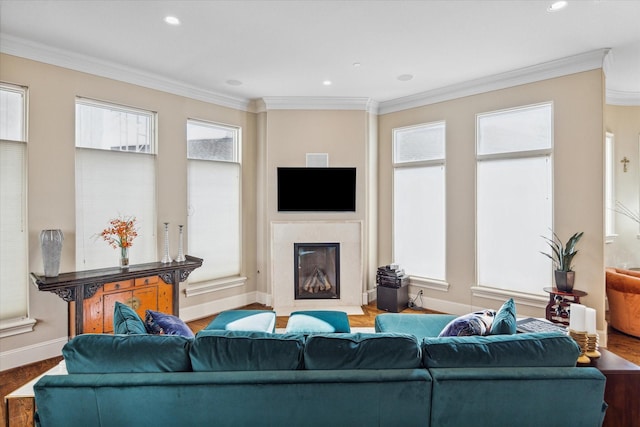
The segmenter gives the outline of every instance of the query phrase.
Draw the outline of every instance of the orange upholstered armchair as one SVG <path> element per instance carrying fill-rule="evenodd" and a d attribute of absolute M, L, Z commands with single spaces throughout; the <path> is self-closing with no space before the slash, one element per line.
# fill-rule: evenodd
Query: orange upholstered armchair
<path fill-rule="evenodd" d="M 606 268 L 606 292 L 608 300 L 610 325 L 617 330 L 633 336 L 640 337 L 640 271 L 636 271 L 614 268 Z"/>

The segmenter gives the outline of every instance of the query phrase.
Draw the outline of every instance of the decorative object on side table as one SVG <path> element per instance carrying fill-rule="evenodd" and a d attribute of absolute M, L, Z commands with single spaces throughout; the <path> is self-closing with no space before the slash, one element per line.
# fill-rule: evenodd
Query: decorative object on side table
<path fill-rule="evenodd" d="M 555 267 L 554 275 L 557 289 L 564 292 L 571 292 L 573 288 L 575 279 L 575 273 L 572 268 L 572 259 L 578 252 L 575 248 L 578 242 L 583 235 L 583 232 L 579 232 L 570 237 L 564 246 L 557 235 L 554 231 L 553 238 L 542 236 L 552 249 L 552 254 L 541 253 L 551 259 Z"/>
<path fill-rule="evenodd" d="M 133 240 L 138 236 L 136 225 L 136 217 L 132 216 L 126 216 L 113 219 L 109 222 L 109 226 L 102 231 L 100 235 L 112 247 L 120 250 L 120 266 L 126 269 L 129 265 L 129 249 L 132 245 Z"/>
<path fill-rule="evenodd" d="M 568 327 L 569 323 L 570 311 L 569 307 L 571 303 L 579 304 L 581 298 L 587 295 L 586 292 L 575 289 L 570 292 L 563 292 L 554 287 L 546 287 L 542 289 L 549 294 L 549 301 L 546 307 L 546 319 L 552 322 L 562 324 Z"/>
<path fill-rule="evenodd" d="M 175 260 L 177 262 L 184 262 L 186 259 L 184 252 L 183 245 L 183 225 L 179 225 L 179 245 L 178 254 Z"/>
<path fill-rule="evenodd" d="M 592 359 L 600 358 L 600 354 L 597 349 L 598 343 L 598 335 L 596 331 L 596 310 L 580 304 L 570 304 L 570 318 L 569 333 L 572 338 L 577 342 L 581 349 L 581 353 L 577 361 L 580 364 L 589 364 Z"/>
<path fill-rule="evenodd" d="M 165 221 L 164 226 L 164 253 L 163 257 L 161 261 L 163 263 L 168 263 L 172 262 L 172 260 L 169 254 L 169 234 L 168 227 L 169 223 Z"/>
<path fill-rule="evenodd" d="M 60 229 L 47 229 L 41 231 L 40 235 L 42 254 L 44 269 L 44 277 L 57 277 L 59 272 L 61 256 L 62 243 L 64 239 L 64 235 Z"/>

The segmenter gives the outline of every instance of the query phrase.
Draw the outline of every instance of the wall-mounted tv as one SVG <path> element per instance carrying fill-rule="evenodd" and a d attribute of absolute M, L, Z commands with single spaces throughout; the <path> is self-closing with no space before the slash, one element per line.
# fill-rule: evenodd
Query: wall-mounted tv
<path fill-rule="evenodd" d="M 356 212 L 356 167 L 278 167 L 277 172 L 277 189 L 278 211 L 283 212 L 346 212 Z"/>

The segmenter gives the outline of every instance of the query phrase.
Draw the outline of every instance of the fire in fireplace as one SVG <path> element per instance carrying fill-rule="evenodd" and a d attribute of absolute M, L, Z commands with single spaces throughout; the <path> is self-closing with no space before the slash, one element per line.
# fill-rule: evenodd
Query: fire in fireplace
<path fill-rule="evenodd" d="M 339 272 L 339 263 L 340 257 L 339 255 L 340 243 L 294 243 L 295 292 L 295 299 L 338 299 L 340 295 Z"/>

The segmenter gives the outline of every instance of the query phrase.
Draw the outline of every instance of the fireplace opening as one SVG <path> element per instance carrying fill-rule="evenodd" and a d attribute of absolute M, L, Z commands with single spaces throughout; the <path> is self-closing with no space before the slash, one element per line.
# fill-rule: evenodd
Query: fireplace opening
<path fill-rule="evenodd" d="M 295 299 L 337 299 L 340 297 L 339 270 L 339 262 L 340 258 L 339 253 L 340 243 L 294 243 L 295 293 Z"/>

